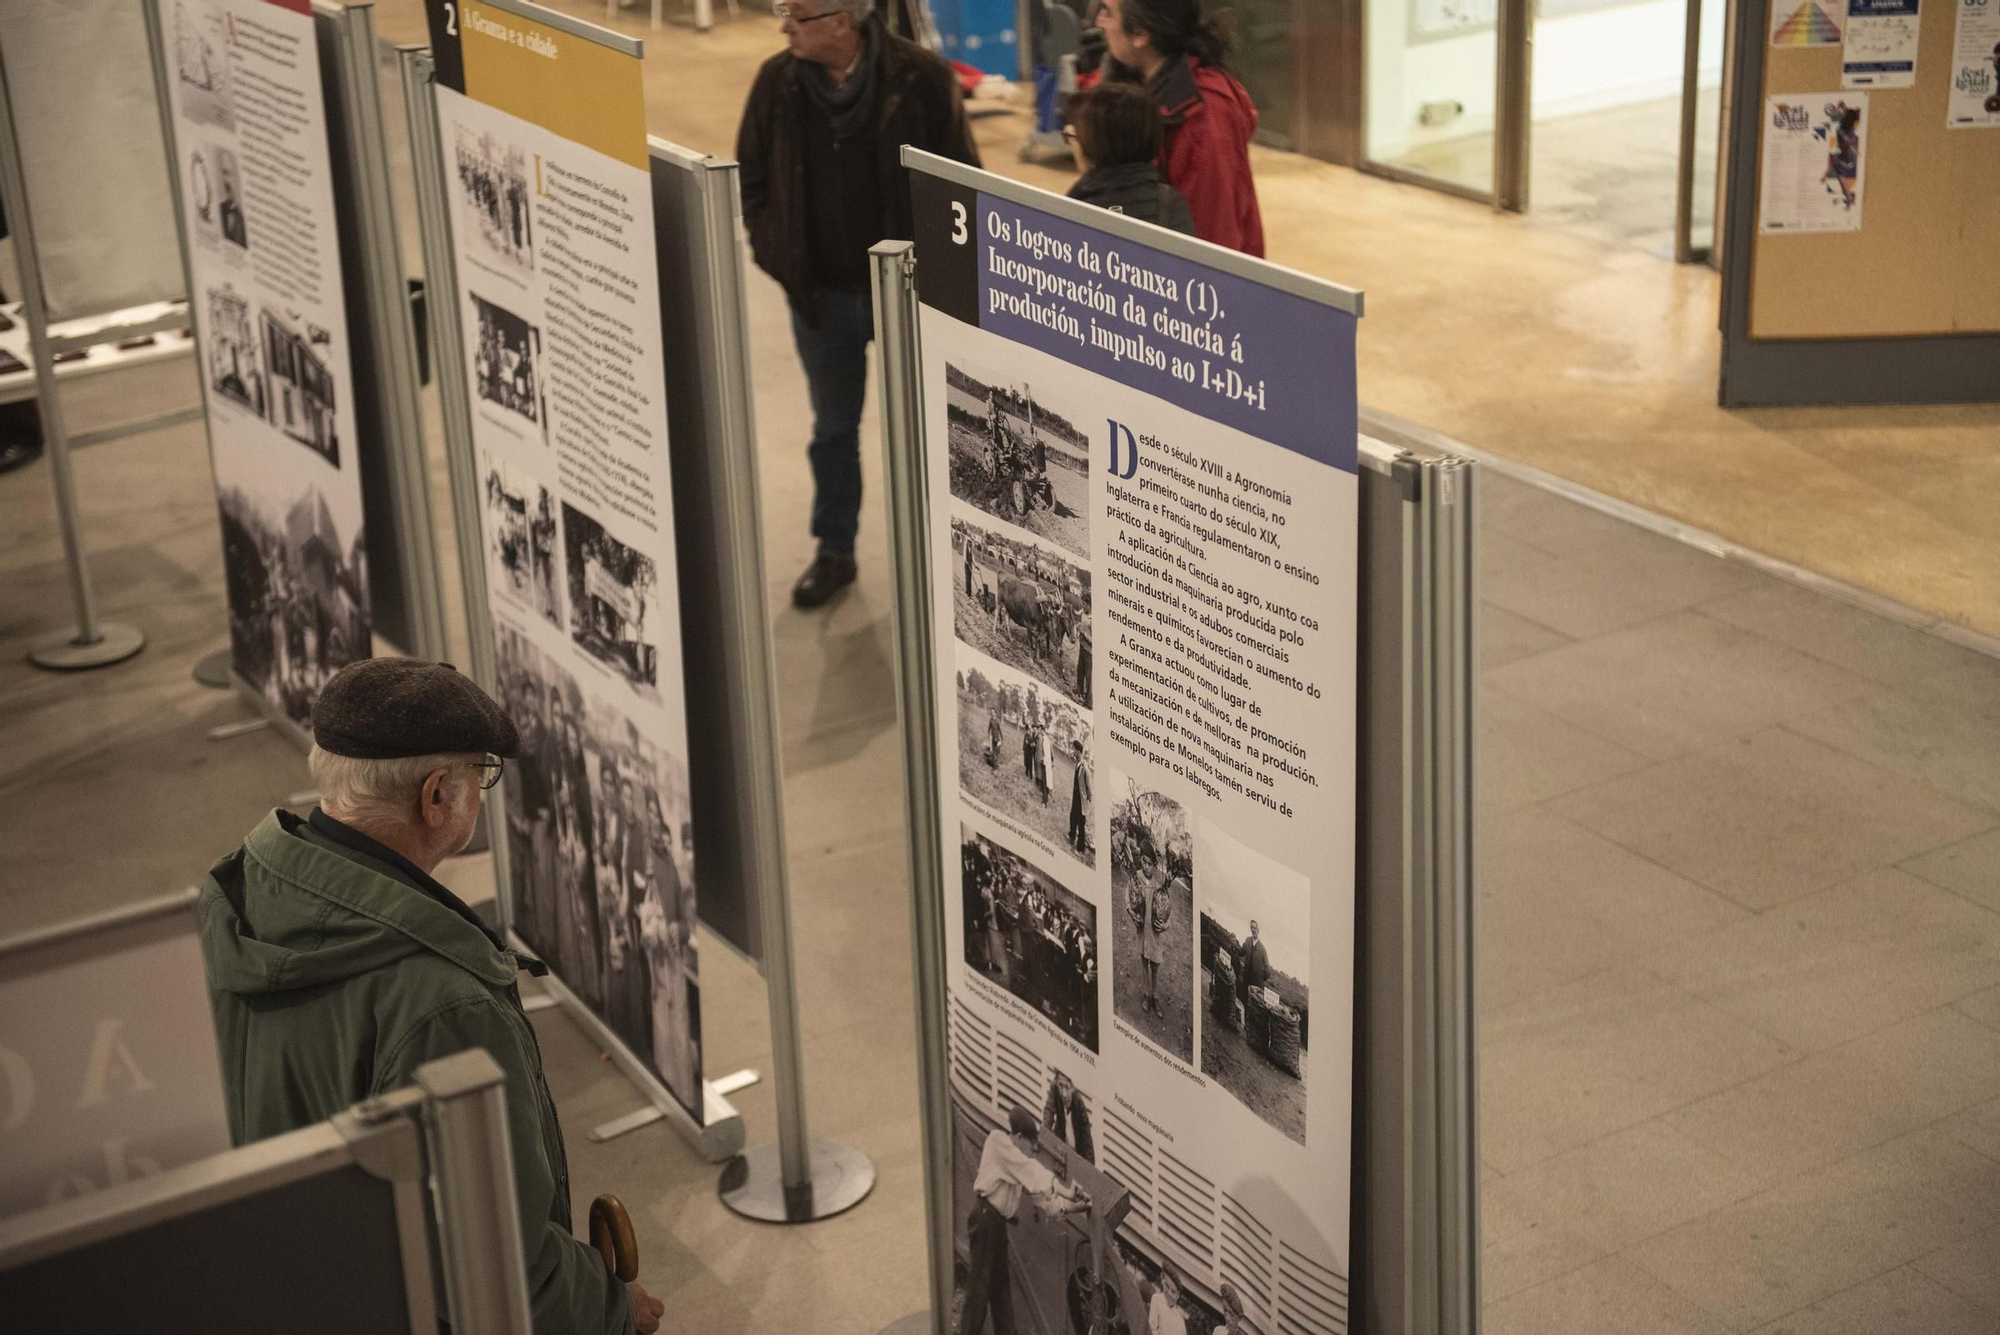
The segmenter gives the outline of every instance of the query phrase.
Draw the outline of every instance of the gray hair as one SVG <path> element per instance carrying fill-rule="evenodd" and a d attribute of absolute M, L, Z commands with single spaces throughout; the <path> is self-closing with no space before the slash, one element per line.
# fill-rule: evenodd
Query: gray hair
<path fill-rule="evenodd" d="M 409 822 L 426 776 L 440 769 L 449 769 L 460 776 L 449 797 L 455 810 L 470 798 L 477 785 L 466 763 L 486 758 L 475 753 L 442 753 L 387 759 L 367 759 L 331 753 L 313 745 L 307 760 L 327 813 L 361 830 L 401 827 Z"/>
<path fill-rule="evenodd" d="M 836 12 L 847 14 L 855 28 L 859 29 L 868 17 L 874 13 L 876 7 L 875 0 L 824 0 L 823 8 L 825 12 L 832 13 Z"/>

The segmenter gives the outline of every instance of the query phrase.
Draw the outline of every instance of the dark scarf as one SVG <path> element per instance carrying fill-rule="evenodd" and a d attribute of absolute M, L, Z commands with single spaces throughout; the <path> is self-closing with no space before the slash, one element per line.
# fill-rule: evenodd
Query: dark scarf
<path fill-rule="evenodd" d="M 836 86 L 830 70 L 815 62 L 803 62 L 801 81 L 805 95 L 817 113 L 826 118 L 836 140 L 844 140 L 871 126 L 876 108 L 878 73 L 881 57 L 880 20 L 872 16 L 861 27 L 862 50 L 855 67 L 844 83 Z"/>

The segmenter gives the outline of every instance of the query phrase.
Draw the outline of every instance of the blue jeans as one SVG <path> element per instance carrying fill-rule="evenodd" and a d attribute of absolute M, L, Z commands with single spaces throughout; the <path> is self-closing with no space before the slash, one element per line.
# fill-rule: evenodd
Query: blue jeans
<path fill-rule="evenodd" d="M 817 329 L 806 324 L 794 305 L 792 319 L 795 341 L 808 381 L 814 426 L 808 450 L 815 486 L 810 528 L 822 552 L 850 554 L 854 550 L 862 493 L 859 432 L 867 381 L 866 349 L 873 336 L 872 299 L 869 294 L 821 290 L 817 295 L 819 314 Z"/>

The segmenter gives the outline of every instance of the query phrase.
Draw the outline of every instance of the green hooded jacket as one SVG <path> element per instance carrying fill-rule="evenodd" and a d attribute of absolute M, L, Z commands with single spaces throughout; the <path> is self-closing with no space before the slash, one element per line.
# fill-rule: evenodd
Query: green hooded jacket
<path fill-rule="evenodd" d="M 519 962 L 465 916 L 417 886 L 405 869 L 334 840 L 288 811 L 273 811 L 236 851 L 213 865 L 200 898 L 201 933 L 233 1141 L 239 1146 L 325 1120 L 361 1100 L 407 1086 L 419 1065 L 474 1047 L 486 1049 L 506 1074 L 506 1103 L 535 1331 L 540 1335 L 625 1335 L 635 1327 L 629 1292 L 596 1254 L 573 1236 L 565 1149 L 534 1032 L 520 1004 L 515 979 Z"/>

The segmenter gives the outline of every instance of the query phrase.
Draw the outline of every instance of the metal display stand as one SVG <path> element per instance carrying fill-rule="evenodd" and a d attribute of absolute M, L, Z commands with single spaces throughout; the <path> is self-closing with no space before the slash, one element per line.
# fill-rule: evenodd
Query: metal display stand
<path fill-rule="evenodd" d="M 709 888 L 701 906 L 705 925 L 761 967 L 767 990 L 779 1137 L 732 1160 L 719 1184 L 723 1201 L 737 1213 L 767 1222 L 807 1222 L 840 1213 L 866 1197 L 875 1182 L 873 1163 L 850 1146 L 809 1137 L 792 939 L 775 663 L 767 606 L 736 166 L 654 138 L 649 143 L 660 274 L 684 298 L 663 308 L 666 360 L 674 385 L 668 403 L 683 623 L 713 627 L 715 633 L 684 636 L 683 656 L 690 715 L 690 769 L 701 858 Z"/>
<path fill-rule="evenodd" d="M 488 1053 L 474 1049 L 418 1068 L 415 1086 L 363 1102 L 328 1121 L 59 1205 L 0 1221 L 0 1304 L 23 1329 L 280 1329 L 314 1335 L 358 1329 L 431 1335 L 447 1315 L 452 1329 L 482 1335 L 530 1335 L 531 1311 L 505 1113 L 503 1073 Z M 437 1224 L 437 1254 L 427 1239 L 426 1204 Z M 433 1264 L 445 1280 L 447 1303 L 439 1308 Z M 257 1264 L 241 1265 L 247 1240 Z"/>
<path fill-rule="evenodd" d="M 400 73 L 407 113 L 427 281 L 432 358 L 440 389 L 474 680 L 490 692 L 497 692 L 496 657 L 480 528 L 480 505 L 471 419 L 471 386 L 467 383 L 458 279 L 453 251 L 431 55 L 427 48 L 407 47 L 399 49 Z M 744 1122 L 725 1095 L 759 1078 L 752 1072 L 703 1083 L 703 1118 L 697 1122 L 650 1069 L 581 999 L 552 974 L 541 980 L 545 988 L 646 1097 L 648 1106 L 594 1129 L 589 1136 L 599 1142 L 663 1119 L 712 1163 L 730 1159 L 744 1147 Z M 503 930 L 511 932 L 509 839 L 504 819 L 488 823 L 495 860 L 498 915 Z"/>
<path fill-rule="evenodd" d="M 376 632 L 416 657 L 438 661 L 450 658 L 442 579 L 422 429 L 418 347 L 402 253 L 382 108 L 372 4 L 314 0 L 314 14 L 325 95 L 349 321 L 350 358 L 355 368 L 356 446 L 361 462 L 372 618 Z"/>
<path fill-rule="evenodd" d="M 1364 438 L 1361 443 L 1359 694 L 1352 1244 L 1348 1330 L 1419 1335 L 1472 1335 L 1478 1324 L 1478 1174 L 1473 972 L 1472 749 L 1475 469 L 1467 460 L 1414 453 Z M 921 387 L 914 245 L 886 241 L 874 248 L 874 296 L 883 379 L 883 426 L 896 615 L 898 700 L 904 733 L 920 1083 L 929 1234 L 931 1309 L 890 1326 L 897 1334 L 950 1331 L 955 1263 L 944 899 L 947 873 L 937 828 L 939 786 L 929 530 L 931 522 Z M 1063 202 L 1035 195 L 1033 206 L 1055 212 Z"/>
<path fill-rule="evenodd" d="M 10 225 L 21 286 L 21 308 L 25 323 L 69 580 L 75 622 L 70 628 L 36 638 L 27 654 L 31 664 L 53 670 L 76 670 L 107 666 L 131 658 L 143 648 L 146 638 L 135 625 L 101 620 L 84 550 L 79 508 L 69 452 L 71 445 L 58 388 L 56 356 L 181 327 L 188 319 L 184 306 L 171 304 L 109 314 L 91 321 L 88 330 L 58 333 L 51 326 L 32 210 L 17 132 L 18 119 L 4 62 L 0 58 L 0 198 Z M 190 420 L 200 410 L 183 408 L 155 414 L 91 433 L 93 439 L 102 440 Z"/>
<path fill-rule="evenodd" d="M 372 5 L 314 0 L 313 17 L 323 83 L 352 366 L 357 384 L 355 434 L 364 493 L 364 532 L 368 534 L 371 602 L 384 593 L 399 646 L 422 658 L 448 657 L 442 586 L 421 424 L 415 335 L 403 270 L 377 76 Z M 257 717 L 211 729 L 209 740 L 222 741 L 271 726 L 304 751 L 312 745 L 309 733 L 236 672 L 227 652 L 200 659 L 193 672 L 198 683 L 215 686 L 222 674 Z M 173 87 L 157 0 L 144 5 L 184 271 L 192 273 L 170 96 Z M 202 377 L 202 404 L 188 415 L 204 416 L 209 386 Z"/>

